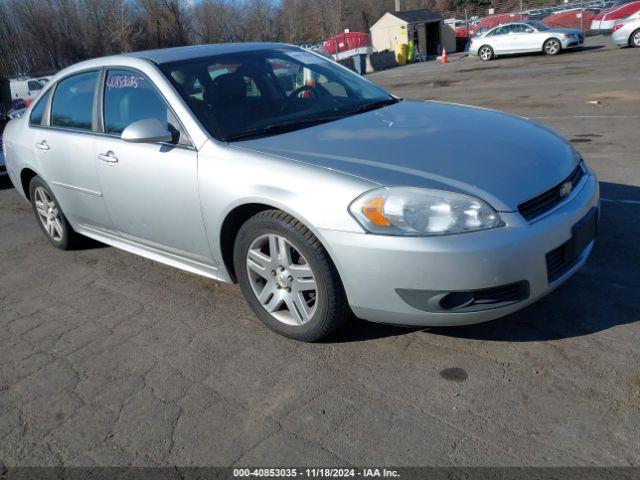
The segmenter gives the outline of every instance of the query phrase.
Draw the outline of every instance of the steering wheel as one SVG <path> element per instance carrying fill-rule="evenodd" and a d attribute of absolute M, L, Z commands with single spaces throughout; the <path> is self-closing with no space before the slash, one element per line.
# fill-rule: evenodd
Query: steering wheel
<path fill-rule="evenodd" d="M 301 92 L 309 91 L 313 93 L 316 98 L 320 96 L 318 91 L 316 87 L 314 86 L 308 85 L 304 85 L 300 87 L 291 92 L 287 98 L 287 101 L 293 98 L 295 98 L 299 96 Z"/>
<path fill-rule="evenodd" d="M 292 100 L 297 98 L 302 93 L 306 91 L 312 92 L 315 98 L 318 99 L 320 95 L 316 87 L 309 85 L 304 85 L 297 88 L 290 93 L 285 99 L 282 105 L 281 112 L 283 112 L 287 110 Z"/>

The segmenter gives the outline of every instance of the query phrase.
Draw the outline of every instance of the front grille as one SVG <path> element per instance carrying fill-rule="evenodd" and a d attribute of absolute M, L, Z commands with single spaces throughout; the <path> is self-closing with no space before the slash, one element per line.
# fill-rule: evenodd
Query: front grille
<path fill-rule="evenodd" d="M 567 195 L 562 193 L 562 188 L 566 183 L 570 182 L 572 191 L 579 183 L 584 175 L 584 170 L 580 162 L 568 177 L 557 185 L 541 194 L 519 205 L 518 208 L 519 213 L 528 221 L 532 220 L 552 209 L 563 201 Z"/>

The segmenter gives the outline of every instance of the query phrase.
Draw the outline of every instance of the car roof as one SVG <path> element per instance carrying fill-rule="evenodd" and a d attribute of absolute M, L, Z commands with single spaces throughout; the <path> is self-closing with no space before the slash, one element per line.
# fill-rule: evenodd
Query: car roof
<path fill-rule="evenodd" d="M 181 60 L 189 60 L 216 55 L 271 49 L 294 48 L 293 46 L 279 43 L 259 43 L 236 43 L 214 44 L 198 45 L 151 50 L 135 52 L 124 54 L 127 56 L 146 59 L 158 64 L 169 63 Z"/>

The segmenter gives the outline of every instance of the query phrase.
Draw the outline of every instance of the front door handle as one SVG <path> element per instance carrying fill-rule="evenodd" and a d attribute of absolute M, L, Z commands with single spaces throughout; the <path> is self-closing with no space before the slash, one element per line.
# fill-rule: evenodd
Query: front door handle
<path fill-rule="evenodd" d="M 118 163 L 118 159 L 111 150 L 107 152 L 102 154 L 98 154 L 97 157 L 98 159 L 107 163 Z"/>
<path fill-rule="evenodd" d="M 37 149 L 44 150 L 49 150 L 50 148 L 46 140 L 42 140 L 41 142 L 35 144 L 35 146 Z"/>

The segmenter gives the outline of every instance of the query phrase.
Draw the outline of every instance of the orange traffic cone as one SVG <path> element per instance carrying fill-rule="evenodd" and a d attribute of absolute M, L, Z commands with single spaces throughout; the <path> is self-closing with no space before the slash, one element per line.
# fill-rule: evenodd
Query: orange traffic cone
<path fill-rule="evenodd" d="M 440 58 L 443 64 L 449 63 L 448 62 L 447 54 L 446 52 L 446 48 L 443 46 L 442 56 Z"/>

